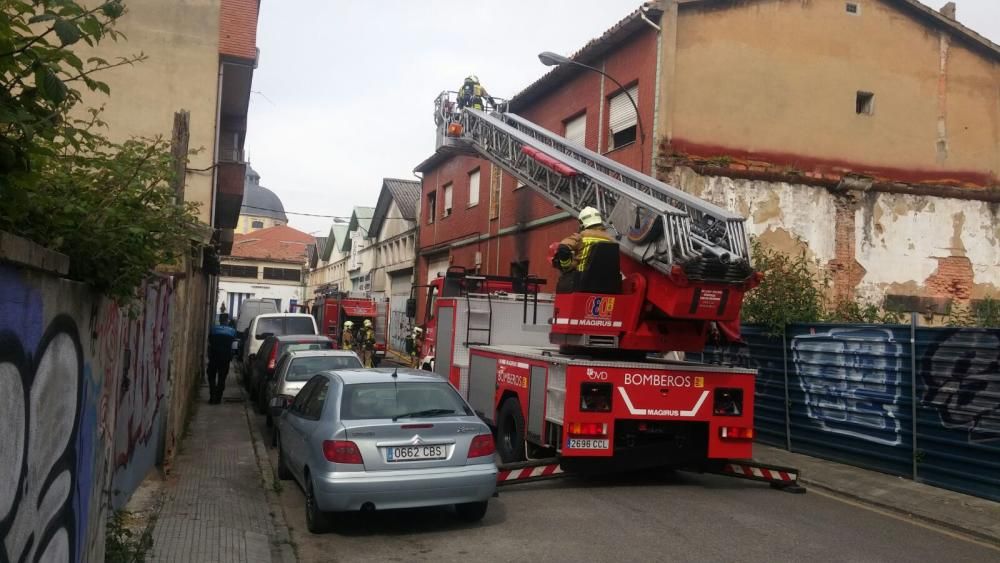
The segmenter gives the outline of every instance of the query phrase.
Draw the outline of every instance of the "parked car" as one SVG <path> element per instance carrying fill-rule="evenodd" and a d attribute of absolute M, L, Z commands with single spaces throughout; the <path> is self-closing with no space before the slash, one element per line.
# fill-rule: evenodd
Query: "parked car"
<path fill-rule="evenodd" d="M 309 380 L 278 420 L 278 474 L 281 479 L 295 479 L 304 490 L 307 527 L 313 534 L 328 530 L 335 512 L 455 505 L 458 516 L 469 521 L 481 520 L 496 489 L 495 444 L 490 430 L 449 383 L 436 375 L 410 369 L 373 368 L 320 373 Z"/>
<path fill-rule="evenodd" d="M 267 416 L 268 427 L 272 425 L 272 421 L 277 419 L 292 401 L 308 380 L 318 373 L 329 370 L 352 369 L 363 368 L 362 362 L 355 352 L 347 350 L 309 350 L 285 352 L 280 358 L 271 378 L 265 388 L 265 404 L 269 405 Z M 277 433 L 272 433 L 273 438 Z"/>
<path fill-rule="evenodd" d="M 236 347 L 238 357 L 242 358 L 241 350 L 245 347 L 247 339 L 247 330 L 254 319 L 261 314 L 278 313 L 278 308 L 276 302 L 271 299 L 247 299 L 240 304 L 237 315 L 235 318 L 235 326 L 238 336 Z"/>
<path fill-rule="evenodd" d="M 252 320 L 247 329 L 246 343 L 243 349 L 241 360 L 244 384 L 249 386 L 249 380 L 251 373 L 251 367 L 260 347 L 267 336 L 292 334 L 313 335 L 318 334 L 317 326 L 313 317 L 307 314 L 274 313 L 259 315 Z"/>
<path fill-rule="evenodd" d="M 285 352 L 300 350 L 331 350 L 335 347 L 332 339 L 325 335 L 302 334 L 270 335 L 262 343 L 250 368 L 250 376 L 247 381 L 249 393 L 252 399 L 256 401 L 255 407 L 261 414 L 265 414 L 267 403 L 263 396 L 267 385 L 274 373 L 277 362 Z"/>

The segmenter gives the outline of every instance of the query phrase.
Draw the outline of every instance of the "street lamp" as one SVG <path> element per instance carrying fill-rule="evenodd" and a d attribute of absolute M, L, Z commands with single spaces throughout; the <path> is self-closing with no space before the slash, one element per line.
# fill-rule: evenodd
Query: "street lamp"
<path fill-rule="evenodd" d="M 539 60 L 546 66 L 558 66 L 568 64 L 574 65 L 599 73 L 613 82 L 624 92 L 635 109 L 637 122 L 640 134 L 640 140 L 644 145 L 645 137 L 644 129 L 638 107 L 635 101 L 627 89 L 617 80 L 613 77 L 599 69 L 579 62 L 571 59 L 567 57 L 546 51 L 538 55 Z"/>

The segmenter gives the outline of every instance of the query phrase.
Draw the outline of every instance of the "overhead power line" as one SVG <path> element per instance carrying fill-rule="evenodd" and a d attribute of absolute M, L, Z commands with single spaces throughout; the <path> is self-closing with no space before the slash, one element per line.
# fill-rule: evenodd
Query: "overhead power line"
<path fill-rule="evenodd" d="M 352 216 L 344 216 L 321 214 L 310 213 L 290 211 L 270 208 L 261 207 L 243 204 L 242 207 L 258 210 L 271 212 L 313 217 L 335 219 L 342 219 L 346 221 L 350 220 Z M 394 220 L 413 221 L 413 220 L 402 218 L 387 217 L 383 220 Z"/>

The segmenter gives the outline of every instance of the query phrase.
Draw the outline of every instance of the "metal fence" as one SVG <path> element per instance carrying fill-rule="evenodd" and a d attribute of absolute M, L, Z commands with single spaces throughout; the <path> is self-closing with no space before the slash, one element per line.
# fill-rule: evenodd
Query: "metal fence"
<path fill-rule="evenodd" d="M 759 441 L 793 451 L 875 470 L 990 499 L 1000 501 L 1000 329 L 945 328 L 922 328 L 912 325 L 789 324 L 782 336 L 770 337 L 756 326 L 743 327 L 746 347 L 710 348 L 687 357 L 713 363 L 731 363 L 757 368 L 755 424 Z"/>

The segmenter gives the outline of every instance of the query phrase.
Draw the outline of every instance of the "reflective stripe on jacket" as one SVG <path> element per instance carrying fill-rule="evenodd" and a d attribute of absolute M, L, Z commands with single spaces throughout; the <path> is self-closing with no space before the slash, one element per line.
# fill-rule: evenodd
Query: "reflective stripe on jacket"
<path fill-rule="evenodd" d="M 563 239 L 560 244 L 569 247 L 573 254 L 572 259 L 568 259 L 560 260 L 559 266 L 561 270 L 568 271 L 575 269 L 581 272 L 585 270 L 589 260 L 589 255 L 593 245 L 602 242 L 613 242 L 611 235 L 603 227 L 589 228 L 569 236 Z"/>

